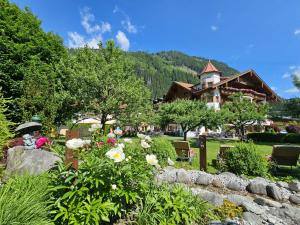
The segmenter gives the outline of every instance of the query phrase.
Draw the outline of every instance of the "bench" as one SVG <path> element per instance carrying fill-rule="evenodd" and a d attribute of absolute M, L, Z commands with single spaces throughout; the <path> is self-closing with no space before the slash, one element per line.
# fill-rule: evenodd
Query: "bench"
<path fill-rule="evenodd" d="M 189 163 L 192 163 L 192 159 L 194 154 L 193 155 L 193 151 L 190 147 L 190 145 L 188 141 L 175 141 L 174 140 L 173 145 L 176 151 L 177 156 L 177 160 L 180 161 L 189 161 Z"/>
<path fill-rule="evenodd" d="M 277 165 L 296 166 L 299 159 L 300 151 L 300 146 L 290 145 L 274 145 L 271 157 L 272 161 L 274 161 Z"/>

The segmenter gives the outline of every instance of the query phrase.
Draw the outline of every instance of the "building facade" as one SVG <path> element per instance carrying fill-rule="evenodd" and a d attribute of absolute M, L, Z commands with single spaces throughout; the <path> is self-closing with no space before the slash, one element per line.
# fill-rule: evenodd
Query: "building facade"
<path fill-rule="evenodd" d="M 262 102 L 272 102 L 279 101 L 280 97 L 264 82 L 254 70 L 250 70 L 228 77 L 222 76 L 222 72 L 217 69 L 210 60 L 208 62 L 202 71 L 198 75 L 199 83 L 195 84 L 192 84 L 175 81 L 172 83 L 164 99 L 164 102 L 171 102 L 179 98 L 198 99 L 207 102 L 207 106 L 216 110 L 219 110 L 226 101 L 229 101 L 229 96 L 238 93 L 242 93 L 243 97 L 251 100 L 249 101 Z M 200 134 L 204 132 L 205 128 L 201 128 Z"/>

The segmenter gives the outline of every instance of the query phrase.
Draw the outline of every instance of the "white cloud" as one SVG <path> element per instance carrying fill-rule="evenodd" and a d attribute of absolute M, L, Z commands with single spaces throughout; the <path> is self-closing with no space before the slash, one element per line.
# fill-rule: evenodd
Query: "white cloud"
<path fill-rule="evenodd" d="M 291 88 L 284 91 L 287 93 L 300 93 L 300 90 L 298 88 L 294 87 L 295 88 Z"/>
<path fill-rule="evenodd" d="M 273 86 L 271 88 L 274 92 L 275 90 L 276 92 L 277 88 Z"/>
<path fill-rule="evenodd" d="M 289 67 L 290 70 L 293 70 L 297 67 L 294 65 L 290 66 Z"/>
<path fill-rule="evenodd" d="M 85 43 L 84 37 L 76 32 L 68 32 L 68 46 L 71 48 L 77 48 L 84 47 Z"/>
<path fill-rule="evenodd" d="M 116 5 L 115 6 L 113 12 L 114 13 L 116 13 L 120 11 L 119 7 Z"/>
<path fill-rule="evenodd" d="M 300 33 L 300 29 L 297 29 L 294 31 L 294 35 L 299 35 Z"/>
<path fill-rule="evenodd" d="M 100 35 L 96 36 L 95 36 L 88 40 L 87 39 L 87 43 L 88 47 L 96 49 L 100 48 L 99 47 L 98 45 L 101 40 L 102 42 L 102 36 Z"/>
<path fill-rule="evenodd" d="M 132 24 L 128 16 L 126 19 L 126 20 L 121 21 L 121 23 L 124 28 L 125 29 L 130 33 L 137 33 L 137 31 L 138 31 L 136 26 Z"/>
<path fill-rule="evenodd" d="M 87 33 L 89 34 L 98 32 L 103 33 L 110 32 L 111 30 L 111 25 L 107 22 L 102 22 L 99 24 L 92 25 L 92 24 L 95 20 L 95 18 L 94 14 L 91 13 L 89 8 L 87 6 L 80 11 L 81 19 L 81 24 Z"/>
<path fill-rule="evenodd" d="M 213 25 L 210 27 L 212 31 L 217 31 L 218 29 L 218 27 Z"/>
<path fill-rule="evenodd" d="M 282 76 L 283 79 L 289 78 L 291 75 L 290 73 L 284 73 Z"/>
<path fill-rule="evenodd" d="M 130 43 L 128 39 L 125 34 L 126 33 L 121 32 L 123 31 L 118 31 L 117 35 L 116 36 L 117 41 L 121 48 L 122 49 L 125 51 L 129 51 L 128 50 L 130 46 Z"/>

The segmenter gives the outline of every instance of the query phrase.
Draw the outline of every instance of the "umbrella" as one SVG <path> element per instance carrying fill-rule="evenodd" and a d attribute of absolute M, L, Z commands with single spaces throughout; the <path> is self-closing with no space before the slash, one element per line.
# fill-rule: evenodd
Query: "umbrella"
<path fill-rule="evenodd" d="M 42 126 L 42 124 L 35 122 L 28 122 L 24 123 L 18 126 L 15 130 L 16 132 L 25 133 L 23 134 L 27 133 L 30 133 L 34 131 L 40 130 Z"/>

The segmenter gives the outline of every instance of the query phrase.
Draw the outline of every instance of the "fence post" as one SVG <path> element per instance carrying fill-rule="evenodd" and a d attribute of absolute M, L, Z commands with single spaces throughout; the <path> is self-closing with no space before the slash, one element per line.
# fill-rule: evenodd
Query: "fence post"
<path fill-rule="evenodd" d="M 66 146 L 65 151 L 65 162 L 64 160 L 65 165 L 67 165 L 71 164 L 72 167 L 76 170 L 78 170 L 78 151 L 74 151 L 73 149 L 68 149 Z M 80 137 L 79 130 L 67 130 L 66 133 L 66 141 L 74 138 L 78 138 Z"/>
<path fill-rule="evenodd" d="M 199 135 L 198 141 L 199 147 L 199 158 L 200 170 L 207 171 L 207 155 L 206 140 L 206 136 L 204 135 Z"/>

